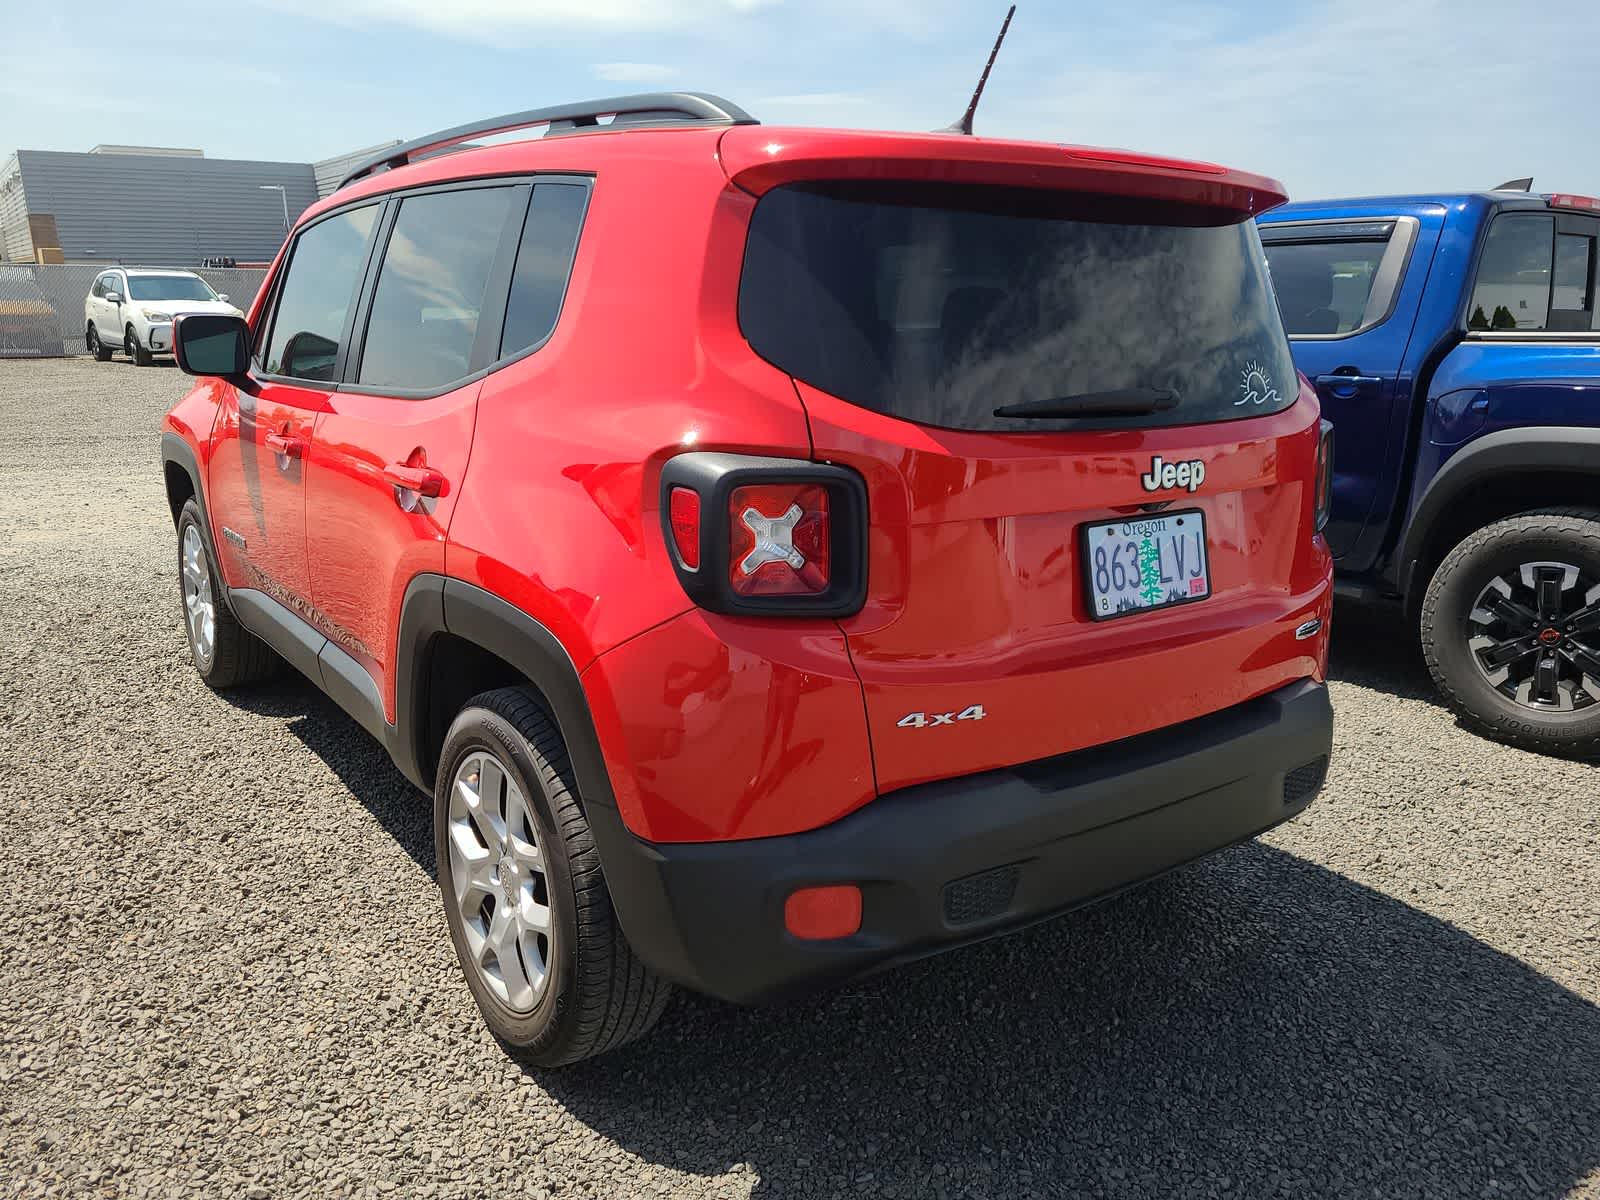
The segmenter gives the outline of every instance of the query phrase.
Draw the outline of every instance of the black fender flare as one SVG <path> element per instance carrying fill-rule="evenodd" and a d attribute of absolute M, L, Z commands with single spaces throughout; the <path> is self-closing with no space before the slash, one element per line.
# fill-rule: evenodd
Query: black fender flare
<path fill-rule="evenodd" d="M 431 793 L 432 780 L 423 781 L 424 738 L 427 732 L 429 675 L 435 634 L 446 632 L 474 644 L 511 665 L 542 694 L 565 743 L 585 806 L 597 804 L 615 810 L 616 803 L 579 673 L 567 649 L 551 631 L 527 613 L 486 590 L 457 579 L 425 573 L 412 579 L 402 601 L 396 656 L 395 723 L 391 750 L 403 773 Z"/>
<path fill-rule="evenodd" d="M 541 695 L 564 741 L 617 919 L 636 952 L 659 971 L 685 958 L 680 936 L 653 883 L 649 865 L 660 855 L 627 828 L 620 815 L 579 671 L 563 643 L 538 620 L 490 592 L 457 579 L 427 573 L 412 580 L 403 599 L 396 659 L 396 724 L 386 731 L 389 753 L 403 774 L 431 795 L 436 780 L 424 780 L 424 744 L 429 716 L 428 693 L 434 635 L 445 631 L 490 652 L 516 669 Z"/>
<path fill-rule="evenodd" d="M 1449 459 L 1428 484 L 1406 524 L 1397 558 L 1399 583 L 1409 606 L 1418 583 L 1416 573 L 1431 533 L 1441 517 L 1474 488 L 1498 476 L 1531 471 L 1594 475 L 1600 482 L 1600 428 L 1575 426 L 1533 426 L 1496 431 L 1471 441 Z"/>

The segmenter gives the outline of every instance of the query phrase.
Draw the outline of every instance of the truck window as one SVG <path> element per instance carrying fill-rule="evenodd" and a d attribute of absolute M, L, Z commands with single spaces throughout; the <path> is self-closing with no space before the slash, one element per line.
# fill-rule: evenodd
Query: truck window
<path fill-rule="evenodd" d="M 1547 328 L 1551 304 L 1551 269 L 1556 222 L 1550 214 L 1512 213 L 1495 217 L 1486 239 L 1469 310 L 1468 328 L 1477 331 L 1542 331 Z"/>
<path fill-rule="evenodd" d="M 1286 331 L 1291 335 L 1344 334 L 1360 328 L 1388 242 L 1388 237 L 1373 240 L 1267 244 L 1265 248 Z"/>
<path fill-rule="evenodd" d="M 1556 236 L 1549 324 L 1551 331 L 1585 331 L 1596 328 L 1595 283 L 1596 265 L 1596 237 L 1558 232 Z"/>

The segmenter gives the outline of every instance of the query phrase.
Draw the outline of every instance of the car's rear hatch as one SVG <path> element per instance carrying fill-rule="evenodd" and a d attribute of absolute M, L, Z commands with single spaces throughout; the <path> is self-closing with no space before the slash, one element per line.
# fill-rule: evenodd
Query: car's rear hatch
<path fill-rule="evenodd" d="M 1178 723 L 1318 673 L 1317 642 L 1296 637 L 1296 629 L 1326 612 L 1326 561 L 1311 543 L 1317 414 L 1314 396 L 1301 394 L 1250 215 L 1282 198 L 1274 184 L 1255 177 L 1119 154 L 953 138 L 899 139 L 874 154 L 871 136 L 738 130 L 724 136 L 721 153 L 732 179 L 761 196 L 751 220 L 740 292 L 740 328 L 755 351 L 791 375 L 807 410 L 816 457 L 856 468 L 869 484 L 869 595 L 863 611 L 840 622 L 864 689 L 879 790 L 1048 757 Z"/>

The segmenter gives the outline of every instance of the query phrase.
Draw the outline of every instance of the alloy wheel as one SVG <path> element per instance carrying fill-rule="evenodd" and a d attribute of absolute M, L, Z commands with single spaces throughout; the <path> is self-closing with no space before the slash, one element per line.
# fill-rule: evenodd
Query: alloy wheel
<path fill-rule="evenodd" d="M 1545 712 L 1583 710 L 1600 701 L 1600 576 L 1564 562 L 1540 561 L 1526 563 L 1493 577 L 1480 592 L 1466 618 L 1468 645 L 1478 670 L 1499 693 L 1518 704 Z"/>
<path fill-rule="evenodd" d="M 210 662 L 215 648 L 215 610 L 210 573 L 203 543 L 197 526 L 190 524 L 185 529 L 182 540 L 181 575 L 187 626 L 192 649 L 198 664 L 204 669 Z"/>
<path fill-rule="evenodd" d="M 498 758 L 484 750 L 468 754 L 457 768 L 451 786 L 448 830 L 452 902 L 456 905 L 466 937 L 472 966 L 487 987 L 507 1008 L 519 1013 L 532 1012 L 547 985 L 556 937 L 545 858 L 529 803 L 515 779 Z"/>

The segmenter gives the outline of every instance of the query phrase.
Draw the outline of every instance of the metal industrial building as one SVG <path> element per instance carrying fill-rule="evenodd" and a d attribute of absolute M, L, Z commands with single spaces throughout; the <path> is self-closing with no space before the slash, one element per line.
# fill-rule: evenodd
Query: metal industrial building
<path fill-rule="evenodd" d="M 270 261 L 283 242 L 287 225 L 319 197 L 314 164 L 205 158 L 200 151 L 101 145 L 88 153 L 18 150 L 0 168 L 0 246 L 12 261 L 118 262 L 192 267 L 211 257 L 227 257 L 242 263 Z"/>

